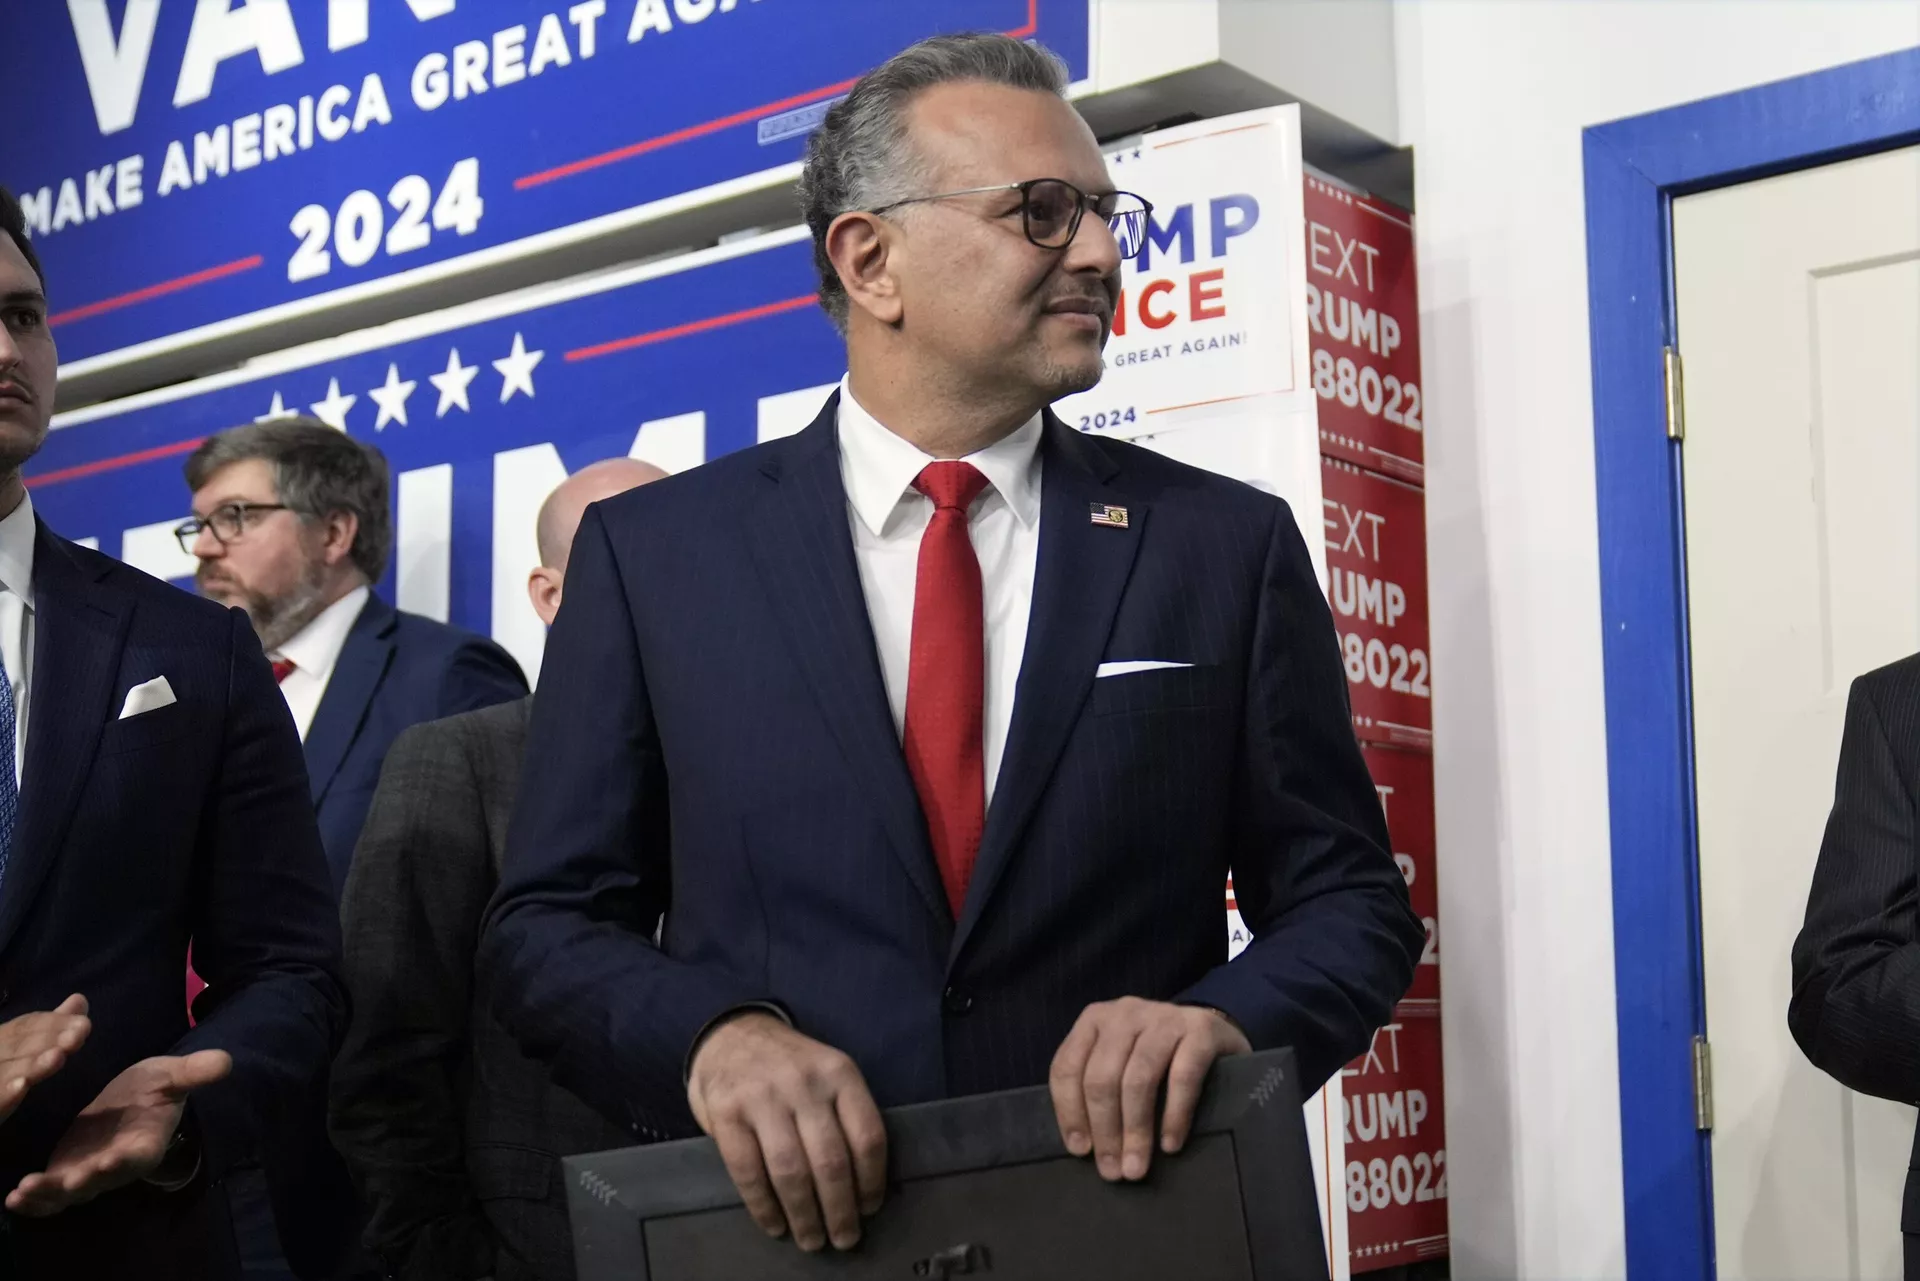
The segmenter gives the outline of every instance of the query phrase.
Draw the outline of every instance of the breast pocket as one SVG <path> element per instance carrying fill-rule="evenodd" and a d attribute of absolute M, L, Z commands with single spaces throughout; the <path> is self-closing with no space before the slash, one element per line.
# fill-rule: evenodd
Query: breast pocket
<path fill-rule="evenodd" d="M 100 757 L 112 756 L 176 742 L 191 736 L 196 730 L 196 719 L 189 703 L 177 702 L 163 707 L 112 722 L 104 729 L 97 752 Z"/>
<path fill-rule="evenodd" d="M 1229 706 L 1232 698 L 1232 682 L 1226 670 L 1218 666 L 1205 665 L 1179 668 L 1164 668 L 1122 673 L 1095 679 L 1086 710 L 1086 715 L 1097 716 L 1223 708 Z"/>

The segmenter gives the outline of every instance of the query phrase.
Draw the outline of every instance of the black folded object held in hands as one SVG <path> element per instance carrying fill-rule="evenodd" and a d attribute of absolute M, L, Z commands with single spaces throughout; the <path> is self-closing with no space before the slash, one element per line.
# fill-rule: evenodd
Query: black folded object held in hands
<path fill-rule="evenodd" d="M 1068 1155 L 1059 1134 L 1049 1090 L 1044 1086 L 888 1110 L 889 1182 L 887 1203 L 863 1225 L 863 1241 L 852 1251 L 804 1254 L 790 1240 L 770 1238 L 746 1215 L 713 1141 L 704 1138 L 565 1159 L 579 1279 L 589 1281 L 790 1281 L 980 1277 L 988 1281 L 1168 1281 L 1291 1281 L 1329 1275 L 1293 1056 L 1280 1050 L 1219 1060 L 1213 1068 L 1184 1151 L 1171 1157 L 1157 1152 L 1148 1178 L 1137 1184 L 1106 1184 L 1088 1159 Z"/>

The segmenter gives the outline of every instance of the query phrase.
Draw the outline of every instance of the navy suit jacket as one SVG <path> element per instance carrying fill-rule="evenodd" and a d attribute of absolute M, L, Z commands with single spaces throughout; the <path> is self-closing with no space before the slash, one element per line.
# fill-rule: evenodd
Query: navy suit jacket
<path fill-rule="evenodd" d="M 808 430 L 590 507 L 572 550 L 565 603 L 551 635 L 504 872 L 479 960 L 503 1019 L 564 1084 L 646 1137 L 689 1131 L 683 1073 L 695 1038 L 719 1014 L 752 1001 L 777 1001 L 802 1031 L 851 1055 L 882 1106 L 1043 1083 L 1057 1047 L 1087 1004 L 1128 995 L 1211 1005 L 1235 1018 L 1256 1048 L 1292 1045 L 1311 1086 L 1362 1049 L 1408 985 L 1424 937 L 1388 848 L 1382 813 L 1356 744 L 1331 619 L 1289 508 L 1275 496 L 1123 443 L 1084 437 L 1046 416 L 1041 529 L 1031 619 L 1007 747 L 962 913 L 950 913 L 888 705 L 852 546 L 837 446 L 836 399 Z M 1229 965 L 1223 894 L 1229 872 L 1254 942 Z M 1095 679 L 1101 662 L 1164 659 L 1193 665 Z M 1125 528 L 1091 524 L 1091 506 L 1125 506 Z"/>
<path fill-rule="evenodd" d="M 413 725 L 526 697 L 527 681 L 513 658 L 491 640 L 423 617 L 398 611 L 373 594 L 352 625 L 307 734 L 304 750 L 311 790 L 336 897 L 340 894 L 389 748 L 400 733 Z"/>
<path fill-rule="evenodd" d="M 143 1058 L 220 1048 L 234 1058 L 231 1077 L 192 1096 L 188 1113 L 202 1140 L 205 1175 L 216 1179 L 239 1158 L 279 1147 L 296 1118 L 310 1112 L 345 1023 L 338 924 L 294 728 L 246 615 L 184 593 L 38 527 L 34 571 L 35 650 L 20 809 L 0 890 L 0 1020 L 51 1008 L 75 991 L 90 999 L 93 1032 L 84 1047 L 0 1126 L 0 1183 L 8 1189 L 43 1165 L 75 1116 L 119 1072 Z M 136 1184 L 48 1220 L 13 1220 L 9 1237 L 24 1275 L 221 1276 L 232 1244 L 223 1209 L 195 1188 L 169 1195 Z M 176 701 L 124 720 L 119 716 L 129 688 L 164 676 Z M 190 937 L 196 966 L 208 983 L 190 1030 L 180 988 Z"/>

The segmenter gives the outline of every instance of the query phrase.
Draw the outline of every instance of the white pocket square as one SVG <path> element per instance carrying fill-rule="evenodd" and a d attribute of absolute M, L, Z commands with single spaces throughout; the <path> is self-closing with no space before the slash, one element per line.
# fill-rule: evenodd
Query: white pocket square
<path fill-rule="evenodd" d="M 118 719 L 125 719 L 172 705 L 178 700 L 165 676 L 159 676 L 129 689 Z"/>
<path fill-rule="evenodd" d="M 1192 668 L 1192 663 L 1157 660 L 1127 660 L 1129 661 L 1102 662 L 1096 670 L 1096 679 L 1148 671 Z"/>

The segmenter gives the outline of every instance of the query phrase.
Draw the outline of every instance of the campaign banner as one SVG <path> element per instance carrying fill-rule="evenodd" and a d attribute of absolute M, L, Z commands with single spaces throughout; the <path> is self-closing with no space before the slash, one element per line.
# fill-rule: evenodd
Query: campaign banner
<path fill-rule="evenodd" d="M 1304 183 L 1307 270 L 1306 311 L 1310 332 L 1313 388 L 1320 400 L 1319 431 L 1324 453 L 1418 485 L 1424 482 L 1424 405 L 1420 380 L 1419 314 L 1411 216 L 1395 207 L 1309 174 Z"/>
<path fill-rule="evenodd" d="M 1148 134 L 1106 152 L 1113 185 L 1142 196 L 1155 207 L 1138 254 L 1122 263 L 1122 292 L 1105 358 L 1106 374 L 1096 390 L 1061 402 L 1057 410 L 1079 429 L 1131 437 L 1257 412 L 1268 415 L 1287 433 L 1306 425 L 1305 440 L 1314 441 L 1315 403 L 1307 373 L 1306 277 L 1298 107 L 1288 106 L 1227 116 Z"/>
<path fill-rule="evenodd" d="M 1368 1050 L 1342 1072 L 1344 1199 L 1352 1271 L 1356 1274 L 1448 1255 L 1448 1190 L 1440 1030 L 1437 1014 L 1405 1005 L 1376 1033 Z"/>
<path fill-rule="evenodd" d="M 1429 754 L 1363 743 L 1363 754 L 1387 821 L 1393 855 L 1406 882 L 1413 908 L 1425 926 L 1426 940 L 1411 987 L 1400 1005 L 1432 1007 L 1426 1012 L 1437 1014 L 1440 986 L 1440 954 L 1438 926 L 1433 761 Z"/>
<path fill-rule="evenodd" d="M 1433 759 L 1426 753 L 1368 745 L 1362 749 L 1386 817 L 1393 855 L 1407 884 L 1412 905 L 1425 927 L 1426 939 L 1411 987 L 1368 1051 L 1343 1071 L 1346 1154 L 1345 1180 L 1352 1268 L 1360 1273 L 1448 1254 L 1447 1195 L 1443 1071 L 1440 1048 L 1440 938 L 1437 917 Z"/>
<path fill-rule="evenodd" d="M 1424 496 L 1422 490 L 1331 457 L 1322 457 L 1324 531 L 1328 569 L 1328 590 L 1349 688 L 1356 732 L 1361 740 L 1428 751 L 1432 735 Z"/>
<path fill-rule="evenodd" d="M 802 155 L 806 136 L 859 75 L 922 36 L 980 28 L 1038 40 L 1062 55 L 1076 80 L 1087 78 L 1089 0 L 429 0 L 230 1 L 38 0 L 9 7 L 7 39 L 0 41 L 0 83 L 33 107 L 33 127 L 12 130 L 0 152 L 0 181 L 18 193 L 59 301 L 50 316 L 69 374 L 426 281 L 587 233 L 603 232 L 739 188 L 773 182 Z"/>

